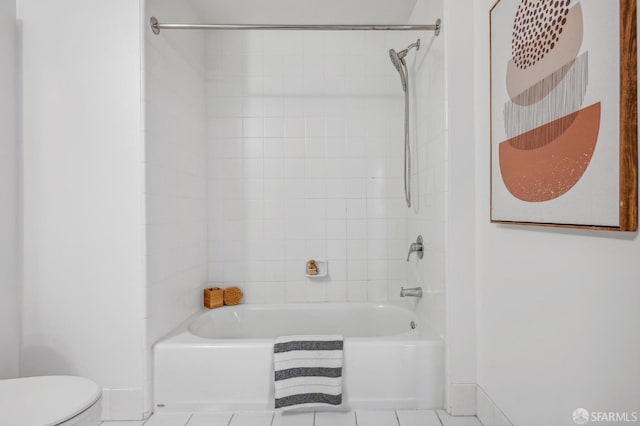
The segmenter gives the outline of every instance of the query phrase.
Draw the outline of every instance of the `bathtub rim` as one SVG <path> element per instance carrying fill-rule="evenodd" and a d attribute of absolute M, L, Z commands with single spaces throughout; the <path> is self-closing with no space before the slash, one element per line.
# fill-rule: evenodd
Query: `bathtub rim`
<path fill-rule="evenodd" d="M 266 308 L 291 307 L 295 306 L 304 307 L 309 305 L 326 307 L 331 305 L 378 306 L 387 306 L 400 309 L 409 312 L 417 321 L 418 327 L 408 332 L 389 336 L 349 337 L 345 337 L 345 344 L 352 342 L 364 343 L 369 342 L 387 341 L 397 343 L 407 343 L 417 340 L 431 342 L 435 345 L 440 345 L 444 344 L 444 338 L 437 334 L 427 321 L 423 321 L 418 317 L 417 312 L 406 303 L 387 301 L 385 302 L 310 302 L 270 304 L 241 304 L 241 306 Z M 152 349 L 157 347 L 180 346 L 206 347 L 213 346 L 219 347 L 224 346 L 231 346 L 239 344 L 247 344 L 262 345 L 267 343 L 272 344 L 276 337 L 262 338 L 212 338 L 202 337 L 193 333 L 189 328 L 190 324 L 198 318 L 216 310 L 212 310 L 202 307 L 192 314 L 171 331 L 160 338 L 152 344 Z"/>

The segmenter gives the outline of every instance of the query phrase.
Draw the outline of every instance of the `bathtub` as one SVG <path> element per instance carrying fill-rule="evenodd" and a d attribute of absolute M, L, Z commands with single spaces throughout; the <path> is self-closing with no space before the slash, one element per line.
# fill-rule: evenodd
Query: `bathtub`
<path fill-rule="evenodd" d="M 444 379 L 444 352 L 442 340 L 409 309 L 389 303 L 310 303 L 311 304 L 247 305 L 221 308 L 196 314 L 163 339 L 154 345 L 154 403 L 156 412 L 236 410 L 273 410 L 274 400 L 273 377 L 273 343 L 276 336 L 299 334 L 344 334 L 343 409 L 430 409 L 443 407 Z"/>

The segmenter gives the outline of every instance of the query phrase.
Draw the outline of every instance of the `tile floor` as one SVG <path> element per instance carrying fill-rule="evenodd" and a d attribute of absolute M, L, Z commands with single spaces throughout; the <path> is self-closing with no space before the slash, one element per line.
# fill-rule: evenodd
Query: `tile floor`
<path fill-rule="evenodd" d="M 101 426 L 483 426 L 476 417 L 453 417 L 441 410 L 413 410 L 375 411 L 358 410 L 344 413 L 326 412 L 285 414 L 280 412 L 193 413 L 164 413 L 154 415 L 145 421 L 121 422 L 123 421 L 103 422 Z"/>

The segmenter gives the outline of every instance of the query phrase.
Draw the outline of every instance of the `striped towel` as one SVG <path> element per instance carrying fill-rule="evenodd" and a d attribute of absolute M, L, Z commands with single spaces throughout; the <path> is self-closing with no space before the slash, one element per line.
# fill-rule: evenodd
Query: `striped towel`
<path fill-rule="evenodd" d="M 344 339 L 342 335 L 288 336 L 278 337 L 275 342 L 274 349 L 275 408 L 290 409 L 304 407 L 313 407 L 330 405 L 339 406 L 342 402 L 342 382 L 343 348 Z"/>

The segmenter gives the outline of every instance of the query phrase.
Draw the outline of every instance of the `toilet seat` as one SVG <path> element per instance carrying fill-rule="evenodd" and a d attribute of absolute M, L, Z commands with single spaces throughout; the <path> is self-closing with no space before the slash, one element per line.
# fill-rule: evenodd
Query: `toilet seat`
<path fill-rule="evenodd" d="M 59 425 L 89 409 L 101 399 L 101 389 L 97 384 L 85 378 L 70 376 L 42 376 L 4 380 L 0 380 L 0 425 L 33 426 L 52 426 Z"/>

